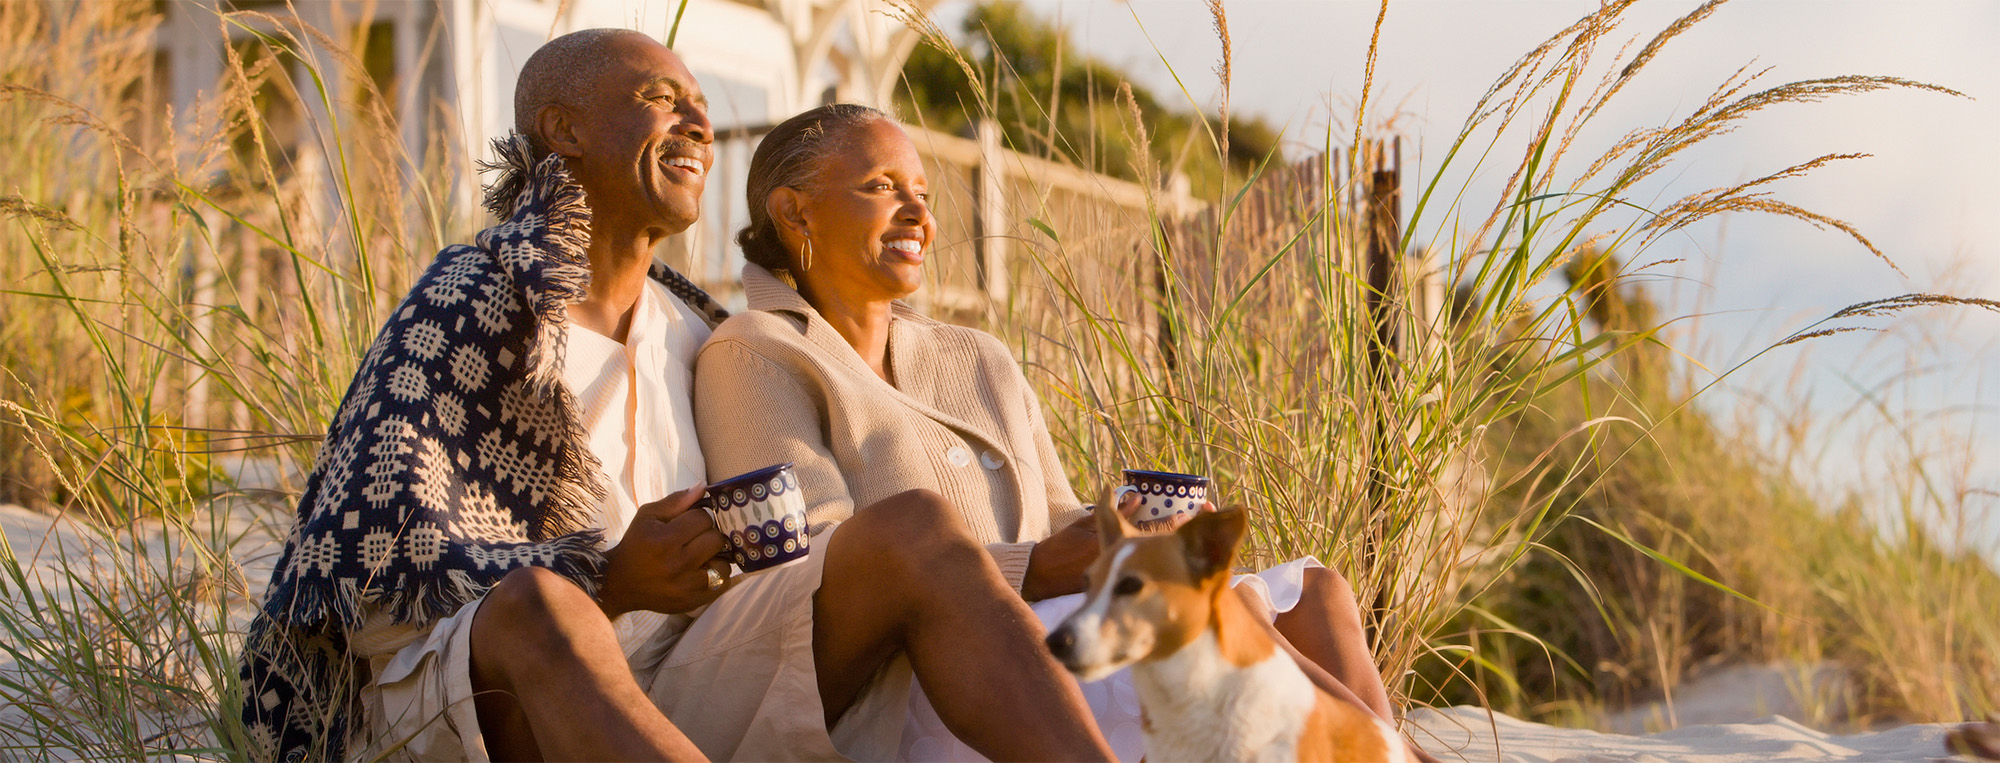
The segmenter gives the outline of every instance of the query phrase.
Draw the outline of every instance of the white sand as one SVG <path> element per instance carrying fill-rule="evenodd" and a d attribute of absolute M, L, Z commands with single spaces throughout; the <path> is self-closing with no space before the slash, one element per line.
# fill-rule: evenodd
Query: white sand
<path fill-rule="evenodd" d="M 1645 736 L 1621 735 L 1535 724 L 1478 708 L 1462 706 L 1442 709 L 1420 709 L 1409 714 L 1407 729 L 1423 748 L 1445 760 L 1504 761 L 1511 763 L 1605 763 L 1683 761 L 1691 763 L 1750 763 L 1754 761 L 1899 761 L 1966 760 L 1947 756 L 1942 742 L 1949 727 L 1936 724 L 1916 724 L 1874 733 L 1838 736 L 1815 731 L 1778 715 L 1750 722 L 1691 726 Z"/>
<path fill-rule="evenodd" d="M 0 531 L 21 567 L 29 588 L 66 598 L 72 591 L 67 575 L 74 574 L 89 584 L 113 586 L 119 570 L 131 566 L 115 564 L 109 560 L 131 560 L 134 553 L 144 554 L 154 569 L 166 574 L 171 558 L 182 575 L 195 567 L 191 554 L 227 554 L 242 565 L 251 598 L 260 598 L 288 528 L 275 526 L 280 520 L 244 503 L 230 507 L 227 516 L 212 512 L 187 522 L 138 521 L 125 531 L 111 532 L 80 516 L 55 517 L 12 504 L 0 504 Z M 19 592 L 10 590 L 3 595 L 18 596 Z"/>
<path fill-rule="evenodd" d="M 1849 672 L 1835 664 L 1774 663 L 1763 665 L 1740 664 L 1718 667 L 1688 677 L 1666 697 L 1611 713 L 1602 721 L 1604 730 L 1625 734 L 1646 734 L 1684 726 L 1734 723 L 1771 716 L 1782 716 L 1823 728 L 1845 719 L 1849 711 L 1847 698 L 1857 692 Z"/>

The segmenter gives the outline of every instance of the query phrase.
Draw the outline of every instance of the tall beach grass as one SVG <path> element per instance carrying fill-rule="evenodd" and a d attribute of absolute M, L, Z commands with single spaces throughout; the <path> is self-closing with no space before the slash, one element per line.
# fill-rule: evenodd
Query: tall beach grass
<path fill-rule="evenodd" d="M 1589 724 L 1605 706 L 1656 695 L 1719 661 L 1834 660 L 1860 676 L 1859 695 L 1842 700 L 1857 719 L 1963 719 L 1995 707 L 1996 578 L 1990 560 L 1925 539 L 1978 509 L 1978 494 L 1888 493 L 1891 501 L 1936 503 L 1888 539 L 1874 522 L 1801 488 L 1786 462 L 1756 454 L 1772 446 L 1691 403 L 1707 387 L 1665 342 L 1675 316 L 1660 315 L 1632 285 L 1664 237 L 1731 213 L 1782 215 L 1851 237 L 1860 256 L 1896 263 L 1853 226 L 1773 197 L 1772 185 L 1860 155 L 1795 156 L 1747 182 L 1654 200 L 1657 184 L 1692 149 L 1769 109 L 1901 88 L 1957 97 L 1949 88 L 1889 77 L 1845 76 L 1785 82 L 1748 67 L 1718 83 L 1706 99 L 1663 125 L 1632 128 L 1606 146 L 1580 139 L 1620 95 L 1645 87 L 1648 65 L 1724 4 L 1709 1 L 1660 29 L 1626 30 L 1636 2 L 1608 2 L 1537 45 L 1496 78 L 1437 165 L 1403 181 L 1403 214 L 1388 260 L 1398 275 L 1370 281 L 1371 198 L 1392 136 L 1370 134 L 1375 45 L 1357 56 L 1362 88 L 1348 131 L 1319 133 L 1312 157 L 1269 157 L 1255 177 L 1230 181 L 1196 213 L 1158 189 L 1145 209 L 1089 208 L 1032 189 L 1014 200 L 1019 273 L 990 323 L 1013 341 L 1039 384 L 1077 479 L 1111 480 L 1121 465 L 1210 473 L 1226 500 L 1253 509 L 1253 557 L 1261 563 L 1311 554 L 1347 573 L 1369 615 L 1376 656 L 1392 692 L 1414 702 L 1475 702 L 1534 718 Z M 1993 309 L 1983 301 L 1912 294 L 1843 310 L 1771 349 L 1858 327 L 1855 321 L 1918 308 Z M 1221 48 L 1219 104 L 1186 98 L 1190 110 L 1208 109 L 1204 150 L 1227 156 L 1230 37 L 1223 3 L 1209 4 Z M 1010 85 L 1005 57 L 988 72 L 961 56 L 968 81 L 987 84 L 968 103 L 992 116 L 994 101 L 1045 97 Z M 1145 141 L 1148 117 L 1128 95 L 1119 105 L 1130 117 L 1096 135 L 1067 135 L 1065 147 Z M 1483 171 L 1507 177 L 1497 192 L 1446 183 Z M 1168 173 L 1128 151 L 1145 186 L 1164 189 Z M 946 33 L 914 19 L 942 49 Z M 1909 460 L 1911 478 L 1933 466 Z M 1139 240 L 1129 252 L 1106 241 Z M 1048 124 L 1016 132 L 1056 134 Z"/>
<path fill-rule="evenodd" d="M 235 757 L 243 747 L 236 705 L 235 651 L 322 433 L 363 348 L 421 260 L 465 231 L 447 231 L 439 167 L 415 167 L 368 72 L 350 52 L 366 45 L 302 25 L 286 12 L 207 15 L 231 42 L 214 97 L 174 115 L 152 53 L 163 18 L 151 3 L 0 3 L 0 119 L 10 126 L 0 138 L 0 252 L 0 359 L 7 371 L 0 379 L 0 497 L 64 516 L 62 542 L 10 546 L 0 563 L 0 645 L 9 664 L 0 673 L 0 758 Z"/>

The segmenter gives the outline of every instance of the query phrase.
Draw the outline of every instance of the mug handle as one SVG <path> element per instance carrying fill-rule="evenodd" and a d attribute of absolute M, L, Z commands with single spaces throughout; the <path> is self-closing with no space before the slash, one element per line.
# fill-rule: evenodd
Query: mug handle
<path fill-rule="evenodd" d="M 1111 498 L 1111 507 L 1114 511 L 1118 505 L 1122 504 L 1124 496 L 1128 493 L 1133 492 L 1137 492 L 1137 488 L 1129 485 L 1123 485 L 1114 489 Z M 1098 504 L 1087 504 L 1082 508 L 1088 512 L 1093 512 L 1101 508 Z"/>
<path fill-rule="evenodd" d="M 1136 487 L 1129 485 L 1122 485 L 1114 489 L 1112 496 L 1113 504 L 1122 504 L 1124 498 L 1127 494 L 1139 492 Z"/>

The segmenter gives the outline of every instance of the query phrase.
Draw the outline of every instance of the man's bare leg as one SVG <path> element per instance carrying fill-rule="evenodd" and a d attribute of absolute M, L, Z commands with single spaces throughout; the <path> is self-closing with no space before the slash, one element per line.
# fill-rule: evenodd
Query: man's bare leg
<path fill-rule="evenodd" d="M 911 490 L 860 511 L 840 526 L 826 551 L 825 577 L 815 599 L 814 652 L 818 682 L 829 725 L 851 706 L 881 666 L 899 651 L 905 652 L 942 721 L 962 741 L 992 760 L 1111 760 L 1112 752 L 1093 722 L 1080 689 L 1042 645 L 1043 629 L 1030 608 L 1005 582 L 982 547 L 972 539 L 954 509 L 936 494 Z"/>
<path fill-rule="evenodd" d="M 471 677 L 480 727 L 494 760 L 706 760 L 702 753 L 661 714 L 634 680 L 610 624 L 593 599 L 572 582 L 547 569 L 532 567 L 511 572 L 487 594 L 475 617 L 472 632 Z"/>

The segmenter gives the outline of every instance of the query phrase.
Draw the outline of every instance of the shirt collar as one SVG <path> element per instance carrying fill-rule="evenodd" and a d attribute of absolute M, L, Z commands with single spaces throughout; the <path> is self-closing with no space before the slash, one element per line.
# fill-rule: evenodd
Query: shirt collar
<path fill-rule="evenodd" d="M 996 449 L 1001 440 L 924 400 L 912 396 L 903 389 L 930 390 L 937 386 L 938 365 L 924 346 L 943 324 L 924 315 L 899 300 L 892 303 L 892 323 L 890 337 L 890 360 L 898 381 L 896 385 L 881 381 L 853 349 L 793 287 L 787 278 L 753 263 L 745 263 L 742 281 L 748 306 L 752 311 L 789 312 L 799 321 L 802 335 L 836 364 L 845 367 L 853 374 L 879 383 L 889 397 L 944 425 L 978 438 L 985 448 Z"/>
<path fill-rule="evenodd" d="M 782 276 L 755 263 L 745 263 L 742 280 L 748 307 L 752 310 L 776 312 L 790 312 L 807 319 L 818 316 L 817 312 L 792 285 L 789 275 Z M 896 320 L 915 320 L 928 323 L 929 319 L 900 299 L 892 302 L 892 318 Z"/>

